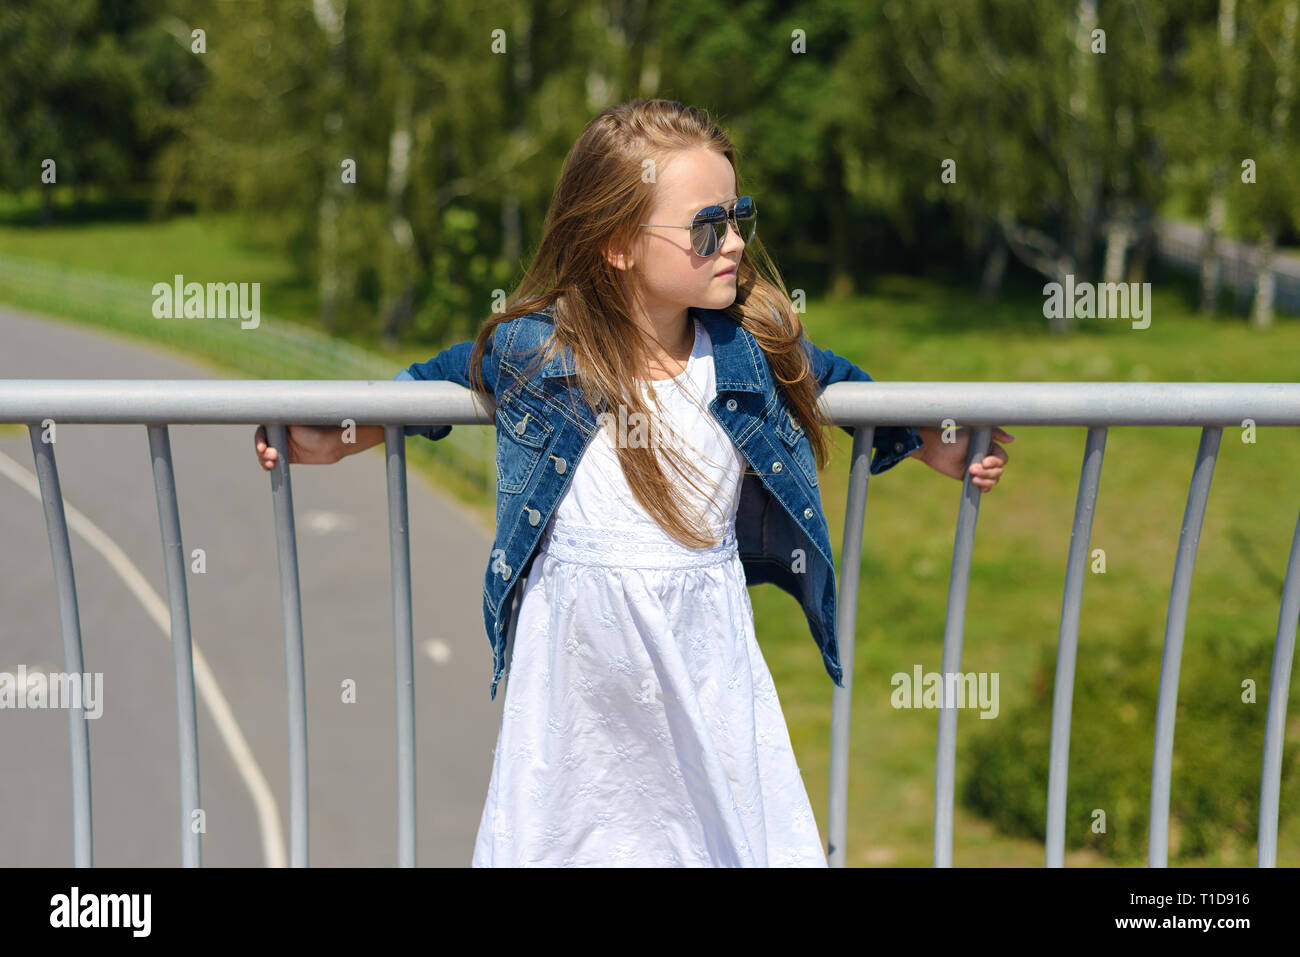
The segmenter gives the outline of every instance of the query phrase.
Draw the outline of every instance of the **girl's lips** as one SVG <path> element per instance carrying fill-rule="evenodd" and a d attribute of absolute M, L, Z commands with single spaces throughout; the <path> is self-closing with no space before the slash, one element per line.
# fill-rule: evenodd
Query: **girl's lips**
<path fill-rule="evenodd" d="M 720 278 L 729 276 L 733 276 L 737 273 L 735 267 L 734 267 L 725 271 L 718 273 L 715 278 Z"/>

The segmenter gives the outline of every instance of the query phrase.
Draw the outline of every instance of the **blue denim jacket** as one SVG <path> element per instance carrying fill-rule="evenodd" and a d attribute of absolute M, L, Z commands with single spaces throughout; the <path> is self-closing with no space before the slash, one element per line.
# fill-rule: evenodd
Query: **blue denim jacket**
<path fill-rule="evenodd" d="M 691 314 L 702 321 L 712 342 L 717 394 L 708 406 L 754 472 L 744 475 L 736 519 L 737 545 L 748 585 L 771 582 L 799 600 L 829 676 L 843 688 L 836 634 L 836 583 L 833 557 L 811 444 L 775 382 L 765 356 L 754 337 L 719 310 L 691 308 Z M 529 570 L 542 534 L 597 426 L 597 417 L 605 406 L 591 407 L 577 387 L 571 351 L 561 345 L 558 354 L 525 379 L 523 375 L 536 351 L 544 347 L 553 328 L 553 307 L 498 324 L 483 360 L 483 379 L 496 401 L 497 451 L 497 526 L 483 591 L 484 622 L 495 662 L 489 697 L 493 700 L 503 671 L 514 587 Z M 472 340 L 450 346 L 432 358 L 399 372 L 395 379 L 452 381 L 468 388 Z M 870 473 L 880 474 L 924 444 L 911 427 L 876 427 Z M 865 371 L 829 350 L 817 349 L 805 336 L 804 345 L 820 388 L 839 381 L 873 381 Z M 405 426 L 405 433 L 441 440 L 452 430 L 445 426 Z"/>

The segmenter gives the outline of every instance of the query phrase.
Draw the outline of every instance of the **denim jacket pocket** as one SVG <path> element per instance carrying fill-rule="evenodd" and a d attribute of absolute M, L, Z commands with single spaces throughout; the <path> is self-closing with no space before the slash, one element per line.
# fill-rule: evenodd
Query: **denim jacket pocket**
<path fill-rule="evenodd" d="M 539 405 L 524 399 L 515 397 L 504 399 L 498 406 L 496 415 L 498 492 L 517 493 L 523 490 L 554 428 Z"/>
<path fill-rule="evenodd" d="M 810 485 L 816 487 L 818 483 L 817 471 L 810 442 L 801 423 L 790 408 L 783 402 L 776 407 L 774 428 L 795 461 L 799 465 Z"/>

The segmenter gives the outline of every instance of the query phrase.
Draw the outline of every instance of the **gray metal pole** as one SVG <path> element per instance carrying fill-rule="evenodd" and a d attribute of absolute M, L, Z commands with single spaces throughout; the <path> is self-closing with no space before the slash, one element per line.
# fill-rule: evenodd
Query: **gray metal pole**
<path fill-rule="evenodd" d="M 262 424 L 271 412 L 282 422 L 337 426 L 341 407 L 358 423 L 404 422 L 411 425 L 493 424 L 494 417 L 471 390 L 448 381 L 304 380 L 78 380 L 0 379 L 0 421 L 28 423 L 51 417 L 62 424 L 98 422 L 156 424 Z M 1238 426 L 1247 416 L 1260 426 L 1300 426 L 1300 383 L 1092 382 L 839 382 L 826 387 L 821 398 L 836 425 L 884 427 L 952 418 L 973 426 L 1007 423 L 1023 425 L 1109 425 Z"/>
<path fill-rule="evenodd" d="M 289 737 L 291 830 L 290 854 L 292 867 L 308 867 L 308 765 L 305 672 L 296 538 L 290 476 L 289 451 L 286 425 L 270 423 L 267 427 L 268 444 L 280 451 L 271 474 L 284 630 Z"/>
<path fill-rule="evenodd" d="M 44 442 L 40 425 L 30 424 L 29 434 L 40 487 L 57 593 L 65 667 L 68 674 L 84 674 L 81 635 L 74 573 L 63 501 L 52 441 Z M 74 867 L 86 868 L 93 867 L 92 828 L 92 806 L 88 728 L 83 707 L 78 704 L 68 709 L 74 826 Z"/>
<path fill-rule="evenodd" d="M 847 829 L 847 796 L 856 615 L 867 491 L 870 477 L 869 468 L 875 428 L 871 426 L 858 426 L 854 431 L 839 578 L 836 629 L 844 688 L 832 686 L 830 764 L 828 809 L 828 864 L 832 867 L 844 867 Z"/>
<path fill-rule="evenodd" d="M 1178 686 L 1188 600 L 1198 544 L 1222 432 L 1222 427 L 1205 427 L 1202 432 L 1181 529 L 1170 594 L 1157 703 L 1150 808 L 1148 867 L 1166 867 L 1167 862 L 1172 753 Z"/>
<path fill-rule="evenodd" d="M 967 592 L 976 525 L 982 490 L 973 483 L 970 467 L 988 454 L 992 429 L 988 425 L 972 428 L 962 488 L 962 497 L 956 529 L 946 617 L 941 676 L 943 691 L 938 719 L 934 816 L 934 867 L 952 867 L 957 710 L 956 703 L 949 697 L 961 668 L 962 643 Z"/>
<path fill-rule="evenodd" d="M 180 777 L 182 866 L 201 867 L 201 831 L 196 827 L 195 812 L 200 809 L 200 791 L 196 707 L 192 654 L 192 639 L 188 604 L 185 557 L 182 543 L 174 469 L 167 425 L 147 425 L 162 541 L 163 560 L 167 583 L 176 692 Z"/>
<path fill-rule="evenodd" d="M 1270 678 L 1261 783 L 1258 834 L 1257 867 L 1275 867 L 1280 793 L 1280 779 L 1289 689 L 1297 631 L 1297 620 L 1300 615 L 1300 519 L 1298 517 L 1283 587 Z"/>
<path fill-rule="evenodd" d="M 1107 435 L 1106 427 L 1092 427 L 1088 430 L 1078 489 L 1066 571 L 1059 631 L 1051 730 L 1046 839 L 1046 867 L 1064 867 L 1065 822 L 1071 718 L 1082 588 L 1088 564 L 1089 547 Z"/>
<path fill-rule="evenodd" d="M 416 867 L 416 808 L 415 711 L 410 558 L 405 435 L 402 425 L 385 425 L 385 435 L 394 629 L 395 695 L 397 744 L 398 836 L 399 867 Z"/>

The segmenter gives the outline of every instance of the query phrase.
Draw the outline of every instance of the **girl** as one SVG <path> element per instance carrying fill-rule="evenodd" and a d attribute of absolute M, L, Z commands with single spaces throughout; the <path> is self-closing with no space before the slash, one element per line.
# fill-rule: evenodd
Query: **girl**
<path fill-rule="evenodd" d="M 769 670 L 756 641 L 747 584 L 772 580 L 802 599 L 831 676 L 841 680 L 833 629 L 833 569 L 815 559 L 820 592 L 779 552 L 746 565 L 777 533 L 830 556 L 814 473 L 830 459 L 818 394 L 828 380 L 871 377 L 831 353 L 812 349 L 772 264 L 756 240 L 756 203 L 739 191 L 733 144 L 703 112 L 665 100 L 639 100 L 605 110 L 589 124 L 565 161 L 536 258 L 507 309 L 487 322 L 477 337 L 398 374 L 403 379 L 452 379 L 494 396 L 498 411 L 498 539 L 486 577 L 485 619 L 495 652 L 515 581 L 523 580 L 495 758 L 472 865 L 826 866 L 827 861 Z M 877 428 L 875 473 L 910 455 L 957 479 L 964 475 L 969 428 L 947 445 L 931 430 Z M 342 448 L 338 430 L 294 427 L 290 431 L 290 462 L 329 462 L 383 441 L 382 426 L 359 427 L 355 444 Z M 986 492 L 997 483 L 1008 456 L 995 442 L 972 478 Z M 535 341 L 548 347 L 530 364 L 502 347 Z M 264 469 L 277 458 L 260 428 L 254 441 Z M 449 426 L 406 430 L 441 439 Z"/>

